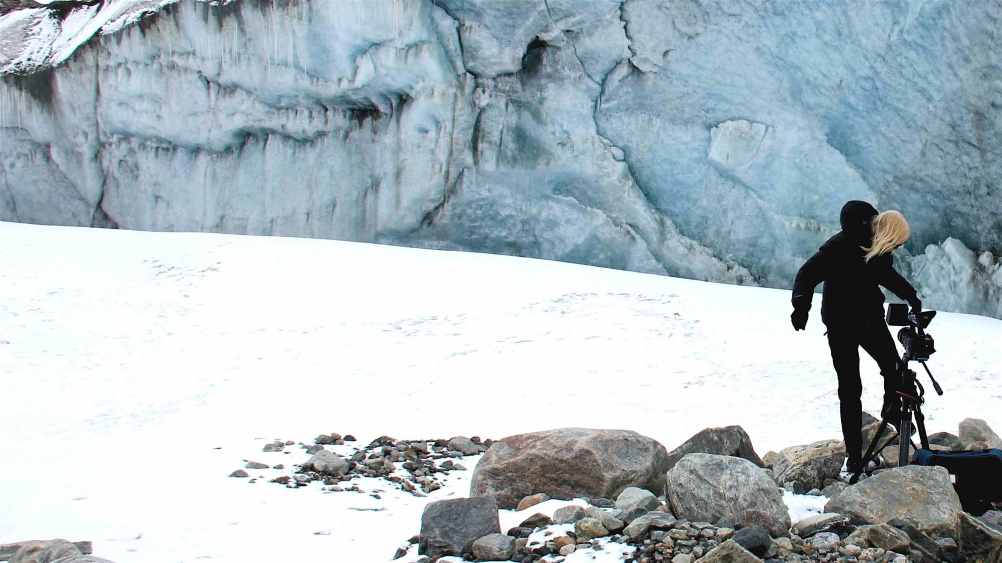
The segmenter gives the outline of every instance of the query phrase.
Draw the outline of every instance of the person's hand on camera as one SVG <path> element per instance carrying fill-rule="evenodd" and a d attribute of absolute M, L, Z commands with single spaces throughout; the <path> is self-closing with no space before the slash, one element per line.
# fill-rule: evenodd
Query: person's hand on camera
<path fill-rule="evenodd" d="M 791 315 L 791 322 L 796 331 L 805 330 L 809 313 L 807 309 L 797 307 Z"/>
<path fill-rule="evenodd" d="M 922 312 L 922 305 L 921 301 L 917 298 L 916 298 L 909 302 L 911 308 L 910 312 L 916 314 Z"/>

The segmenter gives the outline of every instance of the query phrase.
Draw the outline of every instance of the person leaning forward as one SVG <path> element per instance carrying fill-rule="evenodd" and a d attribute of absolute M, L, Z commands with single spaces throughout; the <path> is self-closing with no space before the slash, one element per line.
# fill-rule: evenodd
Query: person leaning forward
<path fill-rule="evenodd" d="M 825 325 L 834 368 L 837 374 L 841 424 L 848 458 L 845 465 L 850 473 L 862 472 L 862 385 L 859 367 L 859 348 L 863 349 L 876 361 L 884 380 L 884 402 L 881 412 L 883 420 L 891 420 L 900 411 L 900 397 L 896 394 L 901 380 L 901 362 L 896 346 L 884 319 L 884 295 L 879 286 L 883 286 L 908 303 L 915 312 L 921 311 L 921 303 L 914 288 L 893 267 L 893 252 L 911 236 L 908 223 L 899 211 L 888 211 L 878 214 L 874 206 L 862 201 L 848 201 L 840 212 L 841 231 L 829 239 L 798 271 L 793 287 L 791 320 L 795 330 L 805 330 L 815 287 L 823 282 L 821 317 Z"/>

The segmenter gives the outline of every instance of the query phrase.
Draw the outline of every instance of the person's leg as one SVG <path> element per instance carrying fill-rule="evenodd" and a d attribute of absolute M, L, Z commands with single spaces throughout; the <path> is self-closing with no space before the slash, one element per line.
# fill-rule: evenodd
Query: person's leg
<path fill-rule="evenodd" d="M 884 393 L 881 417 L 897 426 L 901 405 L 901 397 L 896 393 L 900 388 L 902 377 L 901 371 L 902 367 L 896 346 L 886 324 L 881 320 L 870 323 L 861 334 L 860 345 L 877 363 L 884 381 Z"/>
<path fill-rule="evenodd" d="M 862 386 L 859 370 L 859 360 L 857 334 L 857 328 L 835 328 L 829 327 L 828 338 L 834 367 L 838 377 L 838 394 L 840 402 L 840 412 L 841 422 L 848 460 L 847 465 L 850 472 L 857 472 L 862 469 L 862 406 L 861 402 Z"/>

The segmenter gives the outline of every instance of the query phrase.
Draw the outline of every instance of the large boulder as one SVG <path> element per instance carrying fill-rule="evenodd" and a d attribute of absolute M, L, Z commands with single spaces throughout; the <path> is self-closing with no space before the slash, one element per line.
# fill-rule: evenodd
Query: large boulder
<path fill-rule="evenodd" d="M 763 468 L 765 463 L 755 452 L 748 434 L 739 426 L 733 425 L 720 428 L 707 428 L 697 433 L 681 445 L 669 453 L 669 469 L 675 465 L 681 458 L 690 453 L 703 453 L 719 455 L 727 455 L 746 459 Z"/>
<path fill-rule="evenodd" d="M 754 522 L 763 525 L 772 536 L 788 536 L 791 522 L 788 507 L 783 503 L 781 492 L 765 470 L 742 458 L 699 453 L 685 455 L 669 472 L 667 478 L 668 498 L 677 517 L 693 521 L 725 522 L 730 523 L 742 519 L 741 515 L 747 513 L 763 515 Z"/>
<path fill-rule="evenodd" d="M 953 487 L 948 471 L 944 467 L 910 465 L 905 467 L 886 470 L 845 489 L 825 505 L 825 512 L 836 512 L 848 516 L 855 525 L 884 523 L 898 518 L 913 525 L 919 530 L 933 537 L 953 536 L 956 532 L 962 508 L 959 497 Z"/>
<path fill-rule="evenodd" d="M 627 487 L 639 487 L 658 493 L 663 490 L 667 468 L 667 450 L 657 441 L 631 431 L 566 428 L 505 437 L 493 443 L 478 463 L 473 474 L 470 496 L 493 496 L 502 508 L 515 508 L 520 500 L 529 495 L 543 492 L 552 498 L 565 499 L 598 497 L 615 498 Z"/>
<path fill-rule="evenodd" d="M 989 448 L 995 448 L 1002 449 L 1002 438 L 990 428 L 986 421 L 979 419 L 966 418 L 959 424 L 959 438 L 965 449 L 969 449 L 973 443 L 982 443 L 987 444 Z"/>
<path fill-rule="evenodd" d="M 63 558 L 83 555 L 80 549 L 72 543 L 63 539 L 55 539 L 53 540 L 35 540 L 23 542 L 9 561 L 13 563 L 48 563 Z"/>
<path fill-rule="evenodd" d="M 824 487 L 825 480 L 838 478 L 839 473 L 846 456 L 844 443 L 838 440 L 824 440 L 809 444 L 789 447 L 780 451 L 776 458 L 773 469 L 776 483 L 781 485 L 794 481 L 801 483 L 807 490 Z"/>
<path fill-rule="evenodd" d="M 485 536 L 501 533 L 497 504 L 492 497 L 475 497 L 472 498 L 451 499 L 433 502 L 426 505 L 422 515 L 420 537 L 419 553 L 428 555 L 434 558 L 450 555 L 460 556 L 471 551 L 474 542 Z"/>

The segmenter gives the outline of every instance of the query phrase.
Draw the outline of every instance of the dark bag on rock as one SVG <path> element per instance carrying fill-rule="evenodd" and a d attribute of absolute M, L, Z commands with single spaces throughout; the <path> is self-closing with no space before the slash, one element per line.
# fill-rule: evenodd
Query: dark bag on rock
<path fill-rule="evenodd" d="M 916 465 L 945 467 L 949 471 L 964 510 L 973 515 L 980 515 L 992 508 L 991 503 L 1002 501 L 1002 449 L 987 449 L 964 451 L 935 451 L 927 449 L 917 449 L 912 463 Z"/>

